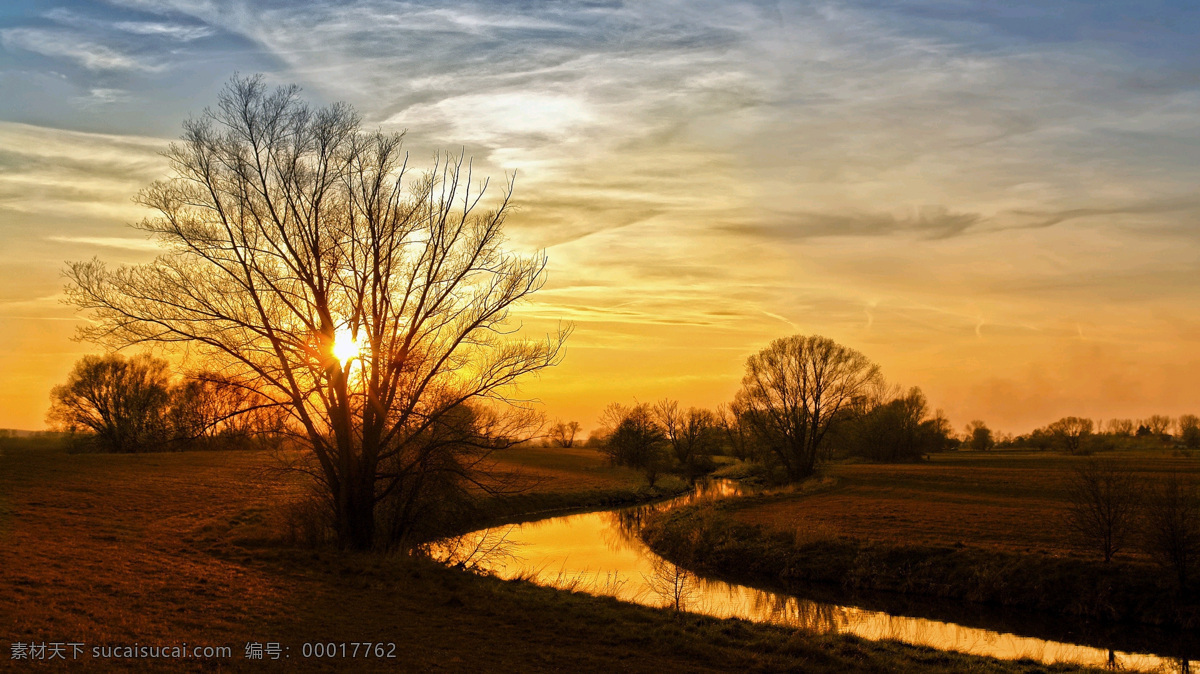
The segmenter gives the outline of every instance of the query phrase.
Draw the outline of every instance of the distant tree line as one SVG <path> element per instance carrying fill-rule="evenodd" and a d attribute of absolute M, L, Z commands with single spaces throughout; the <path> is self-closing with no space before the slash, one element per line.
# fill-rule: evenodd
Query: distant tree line
<path fill-rule="evenodd" d="M 1175 418 L 1156 414 L 1143 419 L 1113 419 L 1103 425 L 1087 417 L 1068 416 L 1019 437 L 993 431 L 983 420 L 972 420 L 959 435 L 941 410 L 932 410 L 920 388 L 905 389 L 885 381 L 879 368 L 860 352 L 820 336 L 796 335 L 779 339 L 747 359 L 742 383 L 733 400 L 715 409 L 687 408 L 669 397 L 656 403 L 609 404 L 586 443 L 605 452 L 613 464 L 642 469 L 652 483 L 665 471 L 676 472 L 692 479 L 714 469 L 719 455 L 757 464 L 767 478 L 781 482 L 802 480 L 813 474 L 821 462 L 853 456 L 876 462 L 915 462 L 932 453 L 960 449 L 1029 448 L 1085 454 L 1129 444 L 1164 443 L 1200 449 L 1200 418 L 1189 414 Z M 546 444 L 568 448 L 576 442 L 580 424 L 557 422 L 546 435 Z"/>
<path fill-rule="evenodd" d="M 714 456 L 727 456 L 756 464 L 767 478 L 777 481 L 798 481 L 813 475 L 820 463 L 837 457 L 856 456 L 872 461 L 895 462 L 917 461 L 929 453 L 956 448 L 959 443 L 942 411 L 932 411 L 919 387 L 905 390 L 885 382 L 878 367 L 860 352 L 820 336 L 797 335 L 778 339 L 748 359 L 740 388 L 732 401 L 714 410 L 684 406 L 669 397 L 656 403 L 610 404 L 601 414 L 599 426 L 587 442 L 607 453 L 612 463 L 643 470 L 652 484 L 663 471 L 675 471 L 691 479 L 715 469 Z"/>
<path fill-rule="evenodd" d="M 64 383 L 53 388 L 47 419 L 52 428 L 69 433 L 77 446 L 98 451 L 127 453 L 206 448 L 246 448 L 278 443 L 283 438 L 285 418 L 278 406 L 261 396 L 251 386 L 213 372 L 203 370 L 176 377 L 166 360 L 143 354 L 128 358 L 118 353 L 85 356 L 75 364 Z"/>
<path fill-rule="evenodd" d="M 994 434 L 983 421 L 972 421 L 965 429 L 964 446 L 969 449 L 986 450 L 995 447 L 1061 451 L 1072 454 L 1091 454 L 1097 451 L 1122 448 L 1175 446 L 1190 450 L 1200 448 L 1200 416 L 1185 414 L 1176 418 L 1166 415 L 1152 415 L 1143 419 L 1117 418 L 1101 423 L 1085 417 L 1068 416 L 1023 435 L 1009 436 Z"/>

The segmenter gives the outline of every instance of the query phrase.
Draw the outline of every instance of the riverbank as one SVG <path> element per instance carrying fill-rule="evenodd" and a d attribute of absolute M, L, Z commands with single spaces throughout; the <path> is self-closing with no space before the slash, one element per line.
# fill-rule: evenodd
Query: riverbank
<path fill-rule="evenodd" d="M 657 553 L 686 568 L 734 581 L 762 584 L 792 592 L 816 583 L 845 590 L 885 592 L 1019 608 L 1026 610 L 1112 622 L 1139 623 L 1189 630 L 1200 627 L 1200 608 L 1195 597 L 1178 592 L 1171 575 L 1140 557 L 1132 556 L 1107 564 L 1070 554 L 1020 553 L 998 546 L 971 545 L 958 540 L 953 545 L 904 542 L 903 532 L 888 531 L 888 523 L 877 521 L 879 536 L 873 539 L 846 535 L 818 517 L 805 518 L 806 513 L 827 513 L 829 503 L 844 503 L 859 485 L 844 475 L 832 489 L 751 496 L 679 508 L 654 517 L 642 531 L 643 540 Z M 912 501 L 907 507 L 925 509 L 924 518 L 935 518 L 937 503 Z M 952 522 L 952 526 L 987 529 L 987 519 L 975 522 Z M 877 510 L 853 522 L 861 529 L 870 516 L 881 517 Z M 870 498 L 880 499 L 878 487 Z M 922 541 L 916 534 L 906 540 Z M 1038 520 L 1026 519 L 1027 527 Z M 882 517 L 895 516 L 884 510 Z"/>
<path fill-rule="evenodd" d="M 488 496 L 482 495 L 448 518 L 436 531 L 434 538 L 456 535 L 474 530 L 570 513 L 637 505 L 689 493 L 691 485 L 677 476 L 666 475 L 650 487 L 641 472 L 629 468 L 610 465 L 606 456 L 591 448 L 562 448 L 518 447 L 497 453 L 492 470 L 506 481 L 519 486 L 519 491 Z"/>
<path fill-rule="evenodd" d="M 0 541 L 0 642 L 78 642 L 88 644 L 186 644 L 230 646 L 232 655 L 220 661 L 137 662 L 146 671 L 258 671 L 288 668 L 306 671 L 430 671 L 792 671 L 1067 672 L 1080 668 L 1004 661 L 842 636 L 815 636 L 770 626 L 681 614 L 518 582 L 481 577 L 399 555 L 353 554 L 281 546 L 262 536 L 276 504 L 295 492 L 295 485 L 262 472 L 265 456 L 247 452 L 192 452 L 151 455 L 70 455 L 51 449 L 6 449 L 0 456 L 0 498 L 6 509 Z M 303 643 L 395 642 L 396 659 L 303 658 Z M 247 643 L 280 643 L 291 655 L 278 663 L 246 660 Z M 128 670 L 130 662 L 88 662 L 97 671 Z"/>

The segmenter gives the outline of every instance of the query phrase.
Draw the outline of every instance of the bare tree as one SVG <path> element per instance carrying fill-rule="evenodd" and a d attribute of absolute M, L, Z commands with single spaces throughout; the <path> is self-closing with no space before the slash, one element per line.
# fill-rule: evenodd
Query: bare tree
<path fill-rule="evenodd" d="M 664 399 L 654 406 L 654 413 L 670 444 L 675 458 L 683 469 L 689 479 L 694 479 L 699 470 L 700 462 L 711 454 L 718 422 L 715 415 L 708 410 L 693 407 L 683 411 L 676 400 Z"/>
<path fill-rule="evenodd" d="M 1108 433 L 1118 436 L 1132 436 L 1135 430 L 1135 425 L 1132 419 L 1125 418 L 1123 419 L 1111 419 L 1107 422 L 1106 427 Z"/>
<path fill-rule="evenodd" d="M 425 555 L 451 567 L 483 575 L 490 572 L 494 569 L 519 559 L 517 553 L 520 545 L 508 538 L 517 525 L 509 525 L 502 527 L 490 528 L 428 542 L 422 543 L 419 547 Z"/>
<path fill-rule="evenodd" d="M 686 611 L 689 605 L 699 593 L 700 589 L 696 575 L 682 567 L 658 557 L 654 562 L 650 576 L 643 576 L 647 586 L 664 603 L 666 608 L 671 608 L 676 614 Z"/>
<path fill-rule="evenodd" d="M 581 427 L 578 421 L 571 421 L 569 422 L 557 422 L 550 428 L 546 438 L 550 445 L 563 448 L 569 448 L 574 446 L 575 440 Z"/>
<path fill-rule="evenodd" d="M 1077 468 L 1068 486 L 1069 503 L 1068 525 L 1082 543 L 1100 552 L 1105 562 L 1109 562 L 1112 558 L 1126 543 L 1136 523 L 1139 489 L 1139 485 L 1128 469 L 1115 462 L 1090 460 Z"/>
<path fill-rule="evenodd" d="M 766 348 L 748 359 L 741 387 L 734 403 L 743 410 L 759 441 L 782 464 L 789 480 L 803 479 L 814 472 L 819 450 L 833 420 L 857 397 L 868 391 L 880 377 L 878 367 L 857 351 L 840 345 L 825 337 L 797 335 L 776 340 Z"/>
<path fill-rule="evenodd" d="M 1156 436 L 1162 436 L 1168 434 L 1174 424 L 1174 420 L 1170 416 L 1164 415 L 1152 415 L 1139 422 L 1148 429 L 1150 433 Z"/>
<path fill-rule="evenodd" d="M 617 402 L 613 402 L 608 404 L 602 411 L 598 420 L 598 427 L 593 434 L 606 440 L 613 434 L 624 419 L 628 416 L 630 409 Z"/>
<path fill-rule="evenodd" d="M 1200 448 L 1200 417 L 1190 414 L 1186 414 L 1179 417 L 1177 423 L 1180 441 L 1189 449 L 1193 449 Z"/>
<path fill-rule="evenodd" d="M 172 385 L 169 362 L 143 353 L 129 359 L 118 353 L 103 355 L 87 355 L 78 361 L 68 376 L 67 382 L 52 389 L 51 396 L 52 403 L 47 418 L 52 427 L 71 432 L 82 430 L 91 434 L 100 449 L 112 452 L 140 452 L 160 450 L 170 439 L 168 415 L 170 409 Z"/>
<path fill-rule="evenodd" d="M 1146 509 L 1145 536 L 1146 551 L 1164 566 L 1174 571 L 1181 589 L 1188 588 L 1193 572 L 1200 561 L 1200 485 L 1188 481 L 1178 473 L 1174 473 L 1149 489 Z"/>
<path fill-rule="evenodd" d="M 172 389 L 169 418 L 173 436 L 176 440 L 191 444 L 199 442 L 210 445 L 231 446 L 244 445 L 255 442 L 272 444 L 284 436 L 287 420 L 285 411 L 272 400 L 259 393 L 253 381 L 237 381 L 213 371 L 201 371 L 190 375 Z"/>
<path fill-rule="evenodd" d="M 609 437 L 603 451 L 607 454 L 614 465 L 622 465 L 643 470 L 651 486 L 655 485 L 658 476 L 665 467 L 664 445 L 667 439 L 662 429 L 657 423 L 651 406 L 644 403 L 638 403 L 628 407 L 609 407 L 615 410 L 622 410 L 624 415 L 617 423 L 616 428 Z"/>
<path fill-rule="evenodd" d="M 725 435 L 725 443 L 728 447 L 730 454 L 741 460 L 749 459 L 752 453 L 752 448 L 747 427 L 742 422 L 742 410 L 735 404 L 723 404 L 718 406 L 716 414 L 718 422 Z"/>
<path fill-rule="evenodd" d="M 404 490 L 412 498 L 431 478 L 469 480 L 481 447 L 440 442 L 442 424 L 456 425 L 487 407 L 511 409 L 510 387 L 524 375 L 556 363 L 567 329 L 543 340 L 518 340 L 508 325 L 510 310 L 544 283 L 545 255 L 521 256 L 503 249 L 502 227 L 510 207 L 511 180 L 489 210 L 483 200 L 487 182 L 475 183 L 463 158 L 438 159 L 432 170 L 410 181 L 401 135 L 362 131 L 359 117 L 344 103 L 317 110 L 300 101 L 296 86 L 269 91 L 259 77 L 235 78 L 220 95 L 217 108 L 185 123 L 182 140 L 166 152 L 174 175 L 143 190 L 138 200 L 160 214 L 139 224 L 166 250 L 153 264 L 112 269 L 97 261 L 70 264 L 69 299 L 91 314 L 83 337 L 116 345 L 155 342 L 187 346 L 233 377 L 255 381 L 261 393 L 286 410 L 316 459 L 310 471 L 328 494 L 341 547 L 368 548 L 376 541 L 376 505 Z M 454 461 L 459 451 L 476 458 Z"/>
<path fill-rule="evenodd" d="M 1062 448 L 1072 454 L 1077 454 L 1081 452 L 1085 439 L 1092 434 L 1094 426 L 1092 419 L 1069 416 L 1061 419 L 1049 425 L 1046 429 L 1055 439 Z"/>

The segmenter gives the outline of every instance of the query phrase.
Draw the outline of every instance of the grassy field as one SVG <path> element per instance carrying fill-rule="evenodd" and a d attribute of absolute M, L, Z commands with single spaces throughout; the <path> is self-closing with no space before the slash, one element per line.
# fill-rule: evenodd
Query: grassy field
<path fill-rule="evenodd" d="M 827 467 L 824 478 L 798 488 L 670 511 L 652 522 L 642 535 L 657 552 L 683 565 L 730 578 L 798 587 L 808 583 L 832 584 L 852 591 L 882 591 L 1016 607 L 1044 613 L 1195 629 L 1200 626 L 1200 603 L 1194 593 L 1180 592 L 1170 571 L 1160 568 L 1131 545 L 1109 564 L 1073 537 L 1066 522 L 1068 481 L 1083 458 L 1053 454 L 1007 453 L 953 453 L 918 465 L 838 464 Z M 1178 471 L 1200 479 L 1200 461 L 1160 452 L 1104 456 L 1148 480 Z"/>
<path fill-rule="evenodd" d="M 1075 468 L 1090 458 L 1043 452 L 958 452 L 934 455 L 929 462 L 917 464 L 834 464 L 825 472 L 836 480 L 836 487 L 805 497 L 764 501 L 737 511 L 736 518 L 743 522 L 796 533 L 799 537 L 844 536 L 866 541 L 941 546 L 963 545 L 1019 553 L 1096 557 L 1096 553 L 1075 541 L 1065 519 L 1069 505 L 1067 487 Z M 1200 480 L 1200 460 L 1173 455 L 1170 451 L 1104 454 L 1101 458 L 1118 462 L 1139 477 L 1153 480 L 1174 471 L 1189 474 Z M 1131 546 L 1118 555 L 1123 559 L 1141 559 L 1143 555 Z"/>
<path fill-rule="evenodd" d="M 231 647 L 233 658 L 219 662 L 93 662 L 102 669 L 262 670 L 262 663 L 243 659 L 245 642 L 280 642 L 289 657 L 266 668 L 328 670 L 558 671 L 567 667 L 580 671 L 944 671 L 1012 672 L 1066 671 L 1070 668 L 997 661 L 843 637 L 814 637 L 770 627 L 687 616 L 514 582 L 477 577 L 408 557 L 289 548 L 271 539 L 278 506 L 298 492 L 295 483 L 264 470 L 264 454 L 218 452 L 140 455 L 74 455 L 28 443 L 6 443 L 0 450 L 0 500 L 7 505 L 0 536 L 0 642 L 74 642 L 87 644 L 220 645 Z M 600 466 L 586 454 L 525 452 L 505 458 L 548 477 L 538 488 L 562 495 L 578 482 L 590 492 L 628 485 L 630 475 Z M 395 660 L 302 658 L 303 642 L 395 642 Z M 0 661 L 10 665 L 7 644 Z"/>

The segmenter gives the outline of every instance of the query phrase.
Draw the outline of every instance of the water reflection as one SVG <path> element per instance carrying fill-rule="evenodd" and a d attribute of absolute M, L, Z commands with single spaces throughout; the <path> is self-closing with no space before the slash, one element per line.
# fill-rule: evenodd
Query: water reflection
<path fill-rule="evenodd" d="M 874 640 L 889 639 L 946 650 L 1011 659 L 1026 658 L 1046 663 L 1069 662 L 1122 670 L 1190 672 L 1198 662 L 1150 654 L 1095 647 L 978 628 L 954 623 L 807 599 L 700 577 L 655 555 L 641 541 L 637 532 L 653 512 L 702 499 L 722 498 L 739 495 L 737 484 L 718 480 L 700 485 L 695 493 L 664 503 L 558 517 L 473 533 L 440 546 L 434 555 L 456 566 L 487 572 L 503 578 L 521 578 L 562 589 L 615 597 L 627 601 L 720 617 L 734 617 L 786 626 L 814 633 L 847 633 Z"/>

